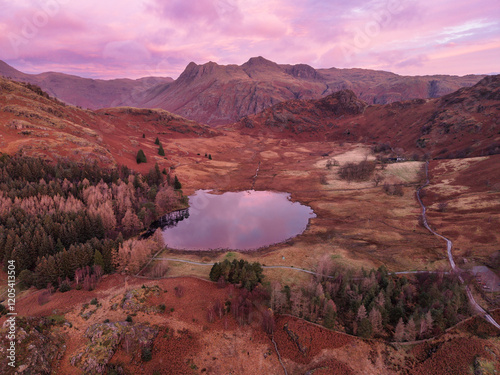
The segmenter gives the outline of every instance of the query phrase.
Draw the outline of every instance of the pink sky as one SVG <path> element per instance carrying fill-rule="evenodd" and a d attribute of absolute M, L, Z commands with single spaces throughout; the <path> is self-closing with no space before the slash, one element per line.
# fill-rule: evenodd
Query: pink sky
<path fill-rule="evenodd" d="M 261 56 L 281 64 L 306 63 L 316 68 L 353 67 L 384 70 L 406 75 L 487 73 L 500 72 L 500 2 L 495 0 L 265 0 L 36 0 L 0 0 L 0 59 L 24 72 L 33 73 L 56 71 L 88 77 L 109 79 L 122 77 L 165 76 L 177 78 L 191 60 L 199 64 L 212 61 L 222 64 L 242 64 L 251 57 Z"/>

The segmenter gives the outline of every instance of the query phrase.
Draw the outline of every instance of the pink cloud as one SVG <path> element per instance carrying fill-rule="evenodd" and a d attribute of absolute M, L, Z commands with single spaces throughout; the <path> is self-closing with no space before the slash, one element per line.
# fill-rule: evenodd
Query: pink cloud
<path fill-rule="evenodd" d="M 305 63 L 315 67 L 357 67 L 390 70 L 405 74 L 418 74 L 447 73 L 447 66 L 455 74 L 478 73 L 497 70 L 500 47 L 495 42 L 500 34 L 499 8 L 497 0 L 480 0 L 473 2 L 462 0 L 355 0 L 351 1 L 289 0 L 248 1 L 230 0 L 148 0 L 124 4 L 117 1 L 88 0 L 84 2 L 71 2 L 67 0 L 47 0 L 43 2 L 20 0 L 0 3 L 0 59 L 5 60 L 16 68 L 39 72 L 56 68 L 68 72 L 81 72 L 88 76 L 105 78 L 129 76 L 134 78 L 145 75 L 168 75 L 176 78 L 189 62 L 205 63 L 210 60 L 223 64 L 232 63 L 241 64 L 253 56 L 262 56 L 280 63 Z M 460 65 L 452 63 L 451 59 L 468 61 Z M 474 53 L 481 61 L 473 63 Z M 443 50 L 454 51 L 443 55 Z M 483 46 L 473 52 L 474 46 Z"/>

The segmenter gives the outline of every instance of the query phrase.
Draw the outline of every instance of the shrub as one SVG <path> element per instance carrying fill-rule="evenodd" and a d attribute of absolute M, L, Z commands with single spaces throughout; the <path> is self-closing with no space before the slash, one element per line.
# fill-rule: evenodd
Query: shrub
<path fill-rule="evenodd" d="M 160 304 L 159 307 L 160 312 L 165 312 L 166 310 L 166 305 L 164 304 Z"/>
<path fill-rule="evenodd" d="M 93 298 L 90 302 L 91 305 L 97 305 L 98 303 L 97 298 Z"/>
<path fill-rule="evenodd" d="M 329 159 L 326 164 L 326 168 L 329 169 L 331 169 L 332 166 L 339 166 L 339 162 L 335 159 Z"/>
<path fill-rule="evenodd" d="M 441 212 L 445 212 L 447 210 L 448 204 L 447 202 L 440 202 L 438 205 L 438 211 Z"/>
<path fill-rule="evenodd" d="M 368 180 L 371 176 L 374 171 L 376 166 L 375 162 L 365 160 L 358 163 L 351 162 L 344 165 L 340 167 L 338 174 L 341 179 L 349 181 L 355 181 L 359 182 Z"/>
<path fill-rule="evenodd" d="M 128 315 L 126 318 L 126 321 L 130 323 L 132 323 L 133 319 L 132 320 L 132 316 Z"/>
<path fill-rule="evenodd" d="M 147 159 L 145 155 L 143 150 L 141 149 L 140 149 L 137 154 L 136 158 L 137 164 L 143 163 L 147 163 Z"/>
<path fill-rule="evenodd" d="M 403 196 L 404 194 L 404 192 L 401 184 L 389 184 L 385 183 L 383 187 L 384 192 L 388 195 Z"/>
<path fill-rule="evenodd" d="M 146 362 L 151 360 L 152 358 L 152 352 L 150 348 L 146 347 L 143 347 L 141 351 L 141 357 L 142 361 Z"/>
<path fill-rule="evenodd" d="M 71 287 L 68 283 L 64 282 L 60 285 L 59 290 L 62 293 L 69 291 L 70 289 L 71 291 Z"/>
<path fill-rule="evenodd" d="M 392 148 L 391 147 L 388 143 L 377 143 L 373 148 L 373 152 L 376 153 L 385 153 L 391 151 Z"/>

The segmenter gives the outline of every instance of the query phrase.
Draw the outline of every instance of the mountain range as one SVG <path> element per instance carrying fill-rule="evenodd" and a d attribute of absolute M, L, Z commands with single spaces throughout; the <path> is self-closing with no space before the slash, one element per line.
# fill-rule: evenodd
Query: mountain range
<path fill-rule="evenodd" d="M 51 95 L 69 104 L 91 109 L 97 109 L 116 106 L 129 106 L 143 108 L 159 108 L 208 125 L 223 125 L 235 122 L 248 115 L 252 115 L 283 101 L 297 99 L 319 99 L 343 89 L 349 89 L 360 99 L 369 104 L 386 104 L 405 100 L 435 98 L 451 93 L 463 87 L 470 87 L 485 76 L 480 75 L 452 76 L 444 75 L 422 76 L 403 76 L 388 72 L 363 69 L 315 69 L 306 64 L 288 65 L 280 65 L 261 57 L 255 57 L 240 65 L 220 65 L 214 62 L 210 62 L 200 65 L 191 62 L 177 79 L 162 77 L 150 77 L 133 80 L 127 79 L 97 80 L 59 73 L 49 72 L 35 75 L 22 73 L 0 60 L 0 75 L 19 81 L 35 84 Z"/>
<path fill-rule="evenodd" d="M 500 76 L 487 76 L 472 87 L 466 87 L 436 99 L 416 99 L 386 104 L 370 104 L 358 98 L 352 89 L 344 89 L 319 99 L 295 99 L 282 102 L 265 109 L 257 114 L 245 116 L 238 122 L 214 129 L 208 126 L 161 109 L 144 109 L 128 107 L 107 108 L 93 111 L 72 106 L 51 97 L 35 86 L 0 78 L 0 123 L 3 129 L 0 135 L 0 151 L 10 153 L 21 152 L 26 154 L 51 158 L 66 157 L 82 160 L 95 160 L 106 165 L 126 164 L 141 169 L 135 162 L 135 155 L 140 147 L 156 160 L 164 162 L 164 158 L 158 157 L 155 147 L 149 140 L 160 135 L 166 140 L 195 137 L 209 138 L 231 133 L 233 137 L 248 136 L 305 141 L 329 141 L 383 146 L 399 156 L 418 158 L 424 157 L 449 158 L 485 155 L 500 153 Z"/>

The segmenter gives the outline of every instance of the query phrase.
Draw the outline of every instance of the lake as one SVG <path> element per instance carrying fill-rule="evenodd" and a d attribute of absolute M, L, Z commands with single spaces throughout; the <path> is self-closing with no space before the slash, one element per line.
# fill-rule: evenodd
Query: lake
<path fill-rule="evenodd" d="M 310 218 L 316 217 L 312 209 L 297 202 L 292 202 L 288 193 L 264 191 L 256 191 L 228 192 L 221 194 L 213 194 L 208 190 L 199 190 L 189 197 L 189 209 L 176 214 L 177 218 L 173 220 L 165 219 L 166 225 L 162 225 L 163 235 L 166 245 L 170 248 L 188 250 L 205 250 L 218 249 L 247 250 L 256 249 L 284 241 L 300 234 L 306 229 Z"/>

